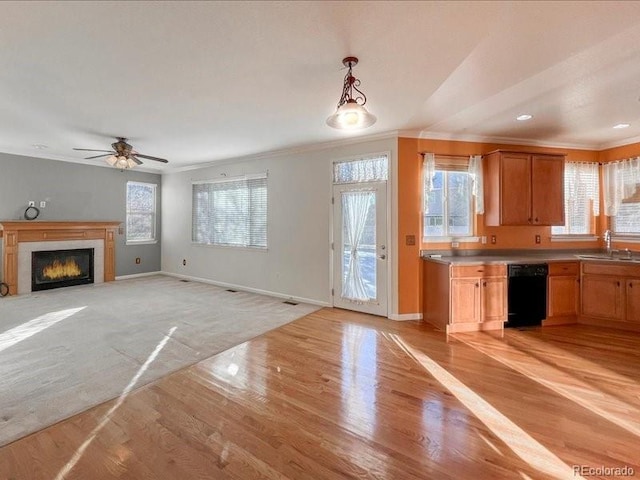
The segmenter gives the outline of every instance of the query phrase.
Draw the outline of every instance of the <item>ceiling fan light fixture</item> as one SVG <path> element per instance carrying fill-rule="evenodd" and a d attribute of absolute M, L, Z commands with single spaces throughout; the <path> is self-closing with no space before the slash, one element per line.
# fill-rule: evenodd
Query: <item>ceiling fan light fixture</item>
<path fill-rule="evenodd" d="M 104 160 L 111 166 L 115 166 L 116 163 L 118 159 L 118 157 L 114 155 L 112 155 L 108 157 Z"/>
<path fill-rule="evenodd" d="M 368 112 L 364 106 L 367 100 L 366 95 L 358 88 L 360 85 L 360 80 L 354 77 L 352 73 L 352 67 L 358 63 L 357 57 L 347 57 L 343 59 L 343 64 L 349 69 L 344 79 L 342 94 L 336 108 L 336 112 L 325 120 L 327 125 L 333 128 L 347 130 L 356 130 L 366 128 L 374 124 L 377 120 L 376 116 Z"/>

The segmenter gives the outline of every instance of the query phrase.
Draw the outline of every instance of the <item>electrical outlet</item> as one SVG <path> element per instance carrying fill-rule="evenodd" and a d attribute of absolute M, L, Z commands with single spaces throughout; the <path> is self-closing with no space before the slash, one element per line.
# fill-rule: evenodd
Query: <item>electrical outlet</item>
<path fill-rule="evenodd" d="M 487 238 L 486 236 L 482 236 L 481 239 L 481 244 L 486 244 L 487 242 Z"/>
<path fill-rule="evenodd" d="M 540 244 L 541 242 L 541 236 L 539 235 L 535 235 L 535 242 L 536 244 Z"/>
<path fill-rule="evenodd" d="M 40 201 L 40 208 L 46 208 L 46 201 Z"/>
<path fill-rule="evenodd" d="M 496 235 L 491 235 L 491 244 L 496 244 L 497 242 L 497 240 Z"/>
<path fill-rule="evenodd" d="M 458 248 L 459 246 L 459 242 L 452 242 L 451 245 L 452 248 Z"/>
<path fill-rule="evenodd" d="M 28 204 L 29 207 L 35 207 L 35 201 L 29 201 Z"/>
<path fill-rule="evenodd" d="M 415 235 L 406 235 L 406 245 L 408 246 L 412 246 L 416 244 L 416 239 Z"/>
<path fill-rule="evenodd" d="M 141 264 L 141 259 L 140 257 L 136 257 L 135 262 L 137 264 Z"/>

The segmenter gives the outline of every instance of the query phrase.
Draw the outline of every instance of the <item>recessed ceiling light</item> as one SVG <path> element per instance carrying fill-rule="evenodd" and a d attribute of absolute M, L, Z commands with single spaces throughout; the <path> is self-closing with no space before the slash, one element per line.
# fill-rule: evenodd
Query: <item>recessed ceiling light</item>
<path fill-rule="evenodd" d="M 48 148 L 48 146 L 47 145 L 39 144 L 36 144 L 32 145 L 33 148 L 41 150 Z"/>
<path fill-rule="evenodd" d="M 627 128 L 631 125 L 627 123 L 619 123 L 612 127 L 615 129 L 622 129 Z"/>
<path fill-rule="evenodd" d="M 534 117 L 533 116 L 529 114 L 523 114 L 516 117 L 516 120 L 520 121 L 524 121 L 529 120 Z"/>

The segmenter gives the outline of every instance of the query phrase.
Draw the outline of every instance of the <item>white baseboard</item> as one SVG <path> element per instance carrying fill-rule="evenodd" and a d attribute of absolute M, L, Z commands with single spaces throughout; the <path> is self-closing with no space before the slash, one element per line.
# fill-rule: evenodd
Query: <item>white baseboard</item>
<path fill-rule="evenodd" d="M 230 288 L 236 290 L 248 292 L 277 298 L 281 298 L 323 307 L 331 307 L 330 303 L 311 299 L 284 294 L 279 292 L 275 292 L 223 282 L 213 280 L 209 279 L 163 271 L 157 273 L 178 278 L 209 284 L 225 288 Z"/>
<path fill-rule="evenodd" d="M 389 314 L 388 318 L 392 320 L 399 321 L 420 320 L 422 320 L 423 316 L 422 313 L 410 313 L 408 314 Z"/>
<path fill-rule="evenodd" d="M 134 274 L 120 276 L 116 276 L 114 280 L 123 280 L 137 278 L 150 276 L 163 274 L 164 273 L 160 271 L 157 271 L 153 272 L 149 272 Z"/>

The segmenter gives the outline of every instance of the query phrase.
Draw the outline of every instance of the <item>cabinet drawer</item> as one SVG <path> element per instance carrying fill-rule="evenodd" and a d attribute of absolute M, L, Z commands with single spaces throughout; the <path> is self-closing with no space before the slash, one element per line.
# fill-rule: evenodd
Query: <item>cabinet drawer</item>
<path fill-rule="evenodd" d="M 548 264 L 549 272 L 549 276 L 577 275 L 579 270 L 579 262 L 551 262 Z"/>
<path fill-rule="evenodd" d="M 585 274 L 595 274 L 606 275 L 625 276 L 640 277 L 640 266 L 628 265 L 616 265 L 609 263 L 583 262 L 582 267 L 582 272 Z"/>
<path fill-rule="evenodd" d="M 506 265 L 453 265 L 451 271 L 451 275 L 453 278 L 476 277 L 505 277 L 507 272 Z"/>

